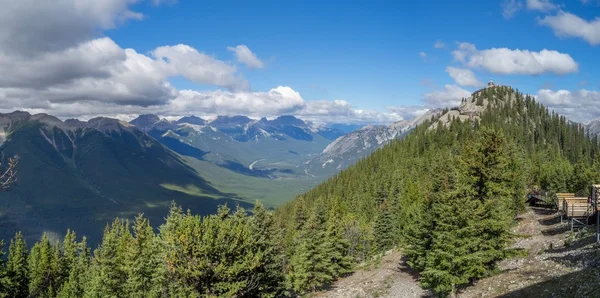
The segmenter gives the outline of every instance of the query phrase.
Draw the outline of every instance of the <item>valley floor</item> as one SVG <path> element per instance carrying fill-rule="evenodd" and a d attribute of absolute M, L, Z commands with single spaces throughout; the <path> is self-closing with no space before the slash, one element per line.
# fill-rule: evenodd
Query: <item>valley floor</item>
<path fill-rule="evenodd" d="M 538 208 L 532 208 L 518 218 L 519 223 L 513 231 L 520 236 L 511 247 L 523 250 L 524 256 L 506 260 L 499 264 L 501 272 L 497 275 L 481 280 L 459 292 L 458 297 L 470 298 L 479 297 L 600 297 L 600 250 L 595 244 L 595 226 L 571 234 L 568 223 L 560 223 L 560 217 L 554 211 Z M 417 275 L 404 265 L 399 252 L 391 252 L 384 256 L 379 265 L 359 270 L 353 274 L 336 282 L 329 290 L 312 296 L 317 298 L 332 297 L 342 298 L 369 297 L 428 297 L 430 293 L 420 288 L 418 284 Z"/>

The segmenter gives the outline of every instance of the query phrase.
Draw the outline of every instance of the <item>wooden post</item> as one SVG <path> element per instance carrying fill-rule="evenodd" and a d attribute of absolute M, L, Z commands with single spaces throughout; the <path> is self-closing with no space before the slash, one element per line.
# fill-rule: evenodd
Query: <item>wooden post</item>
<path fill-rule="evenodd" d="M 594 203 L 594 211 L 596 214 L 596 243 L 600 243 L 600 214 L 598 214 L 598 190 L 593 184 L 592 187 L 592 200 Z"/>

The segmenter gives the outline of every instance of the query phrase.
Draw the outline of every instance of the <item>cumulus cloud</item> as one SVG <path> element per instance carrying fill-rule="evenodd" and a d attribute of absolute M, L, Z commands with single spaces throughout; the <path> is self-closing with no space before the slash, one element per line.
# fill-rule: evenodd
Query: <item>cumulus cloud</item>
<path fill-rule="evenodd" d="M 171 113 L 184 113 L 188 111 L 194 111 L 198 114 L 227 115 L 238 114 L 252 116 L 266 116 L 277 115 L 296 112 L 304 108 L 305 102 L 298 92 L 289 87 L 284 86 L 280 86 L 265 92 L 232 92 L 219 90 L 202 92 L 191 90 L 183 90 L 179 92 L 179 96 L 171 102 L 168 108 Z"/>
<path fill-rule="evenodd" d="M 531 10 L 535 10 L 543 12 L 547 12 L 552 10 L 557 9 L 557 6 L 549 0 L 526 0 L 526 5 L 527 9 Z"/>
<path fill-rule="evenodd" d="M 239 45 L 235 47 L 227 47 L 228 50 L 234 53 L 238 62 L 243 63 L 250 68 L 264 68 L 264 63 L 260 60 L 258 58 L 255 53 L 254 53 L 245 45 Z"/>
<path fill-rule="evenodd" d="M 453 67 L 446 67 L 446 71 L 455 82 L 459 85 L 464 86 L 479 87 L 484 84 L 478 80 L 472 70 Z"/>
<path fill-rule="evenodd" d="M 162 62 L 162 68 L 168 74 L 173 76 L 180 75 L 189 80 L 198 83 L 202 83 L 224 87 L 231 89 L 248 89 L 249 85 L 246 80 L 236 75 L 237 68 L 206 54 L 198 52 L 197 50 L 187 45 L 180 44 L 173 46 L 161 46 L 152 51 L 153 56 Z"/>
<path fill-rule="evenodd" d="M 16 109 L 28 111 L 32 113 L 48 113 L 61 118 L 78 118 L 85 120 L 99 116 L 113 117 L 125 120 L 130 120 L 141 114 L 157 114 L 162 117 L 173 118 L 192 114 L 197 116 L 210 117 L 218 115 L 244 115 L 252 117 L 273 117 L 283 115 L 295 115 L 303 119 L 321 123 L 389 123 L 400 120 L 412 118 L 425 112 L 429 109 L 423 106 L 399 107 L 388 107 L 384 112 L 359 109 L 344 100 L 327 100 L 305 101 L 298 91 L 286 86 L 280 86 L 265 92 L 254 92 L 242 91 L 238 92 L 218 90 L 210 91 L 180 90 L 175 97 L 160 105 L 142 106 L 135 103 L 127 104 L 104 101 L 79 101 L 55 102 L 48 100 L 40 100 L 36 97 L 28 97 L 23 100 L 18 96 L 9 96 L 5 93 L 10 91 L 6 89 L 0 89 L 0 97 L 9 99 L 0 102 L 0 112 L 9 112 Z"/>
<path fill-rule="evenodd" d="M 437 90 L 424 94 L 423 99 L 426 107 L 431 108 L 451 107 L 460 106 L 462 98 L 467 98 L 471 96 L 471 92 L 460 87 L 455 85 L 446 84 L 442 90 Z"/>
<path fill-rule="evenodd" d="M 79 43 L 94 38 L 99 31 L 115 28 L 118 24 L 128 20 L 142 20 L 143 15 L 130 9 L 130 5 L 139 1 L 135 0 L 105 0 L 101 1 L 87 0 L 65 0 L 51 1 L 21 0 L 17 1 L 9 0 L 0 0 L 0 37 L 0 46 L 5 53 L 24 55 L 49 51 L 59 51 L 76 46 Z"/>
<path fill-rule="evenodd" d="M 177 2 L 172 0 L 66 0 L 46 1 L 24 0 L 0 0 L 0 111 L 24 110 L 34 113 L 44 112 L 63 118 L 75 117 L 85 119 L 100 116 L 116 117 L 127 120 L 143 113 L 153 113 L 169 117 L 193 114 L 208 116 L 220 114 L 242 114 L 250 116 L 277 116 L 283 114 L 293 114 L 304 118 L 319 119 L 323 122 L 389 122 L 398 120 L 410 112 L 390 111 L 378 112 L 359 109 L 342 100 L 326 101 L 305 101 L 298 92 L 289 87 L 282 86 L 263 92 L 249 92 L 249 83 L 239 73 L 237 67 L 184 44 L 160 46 L 146 53 L 138 53 L 135 49 L 121 47 L 110 38 L 101 36 L 103 31 L 117 27 L 124 22 L 143 19 L 144 15 L 133 9 L 134 4 L 144 1 L 157 5 Z M 245 44 L 228 48 L 234 52 L 238 61 L 252 68 L 264 68 L 264 64 Z M 182 77 L 195 83 L 217 87 L 223 90 L 204 91 L 178 90 L 169 83 L 171 77 Z"/>
<path fill-rule="evenodd" d="M 547 89 L 542 89 L 537 92 L 536 97 L 537 100 L 547 106 L 553 109 L 558 113 L 565 116 L 572 121 L 583 122 L 591 120 L 600 117 L 600 92 L 586 90 L 584 89 L 575 91 L 561 90 L 555 91 Z"/>
<path fill-rule="evenodd" d="M 596 45 L 600 44 L 600 18 L 596 17 L 595 19 L 589 21 L 567 12 L 560 11 L 558 14 L 551 16 L 547 16 L 538 20 L 540 24 L 551 28 L 558 37 L 574 37 L 583 39 L 592 45 Z"/>
<path fill-rule="evenodd" d="M 521 10 L 523 6 L 522 2 L 515 0 L 506 0 L 501 4 L 502 9 L 502 13 L 504 17 L 504 18 L 508 19 L 512 18 L 514 14 Z"/>
<path fill-rule="evenodd" d="M 493 73 L 506 75 L 511 74 L 537 75 L 545 73 L 552 73 L 562 75 L 578 71 L 578 65 L 570 55 L 552 50 L 544 49 L 538 52 L 526 50 L 502 48 L 495 48 L 484 50 L 478 50 L 473 44 L 467 43 L 459 43 L 458 47 L 452 54 L 455 60 L 461 62 L 467 66 L 473 68 L 481 68 Z"/>

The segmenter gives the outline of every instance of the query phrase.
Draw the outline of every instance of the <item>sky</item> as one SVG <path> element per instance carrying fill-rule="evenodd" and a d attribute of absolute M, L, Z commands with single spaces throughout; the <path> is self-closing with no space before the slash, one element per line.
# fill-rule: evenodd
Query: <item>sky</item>
<path fill-rule="evenodd" d="M 291 115 L 321 123 L 387 123 L 420 115 L 429 109 L 454 106 L 492 79 L 498 84 L 508 85 L 533 95 L 544 104 L 575 121 L 584 122 L 600 117 L 600 0 L 574 0 L 561 2 L 552 0 L 448 1 L 443 0 L 395 1 L 301 1 L 83 0 L 0 0 L 0 98 L 0 112 L 24 110 L 34 113 L 47 113 L 63 118 L 89 119 L 101 115 L 129 120 L 140 114 L 153 113 L 171 119 L 183 116 L 246 115 L 252 117 Z"/>

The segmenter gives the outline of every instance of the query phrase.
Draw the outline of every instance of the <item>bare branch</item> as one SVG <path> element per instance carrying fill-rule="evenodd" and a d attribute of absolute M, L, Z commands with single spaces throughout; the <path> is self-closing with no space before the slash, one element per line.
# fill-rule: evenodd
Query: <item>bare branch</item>
<path fill-rule="evenodd" d="M 8 159 L 7 165 L 0 170 L 0 191 L 4 191 L 8 190 L 9 187 L 17 181 L 16 176 L 16 165 L 18 164 L 18 160 L 17 157 L 13 157 Z"/>

